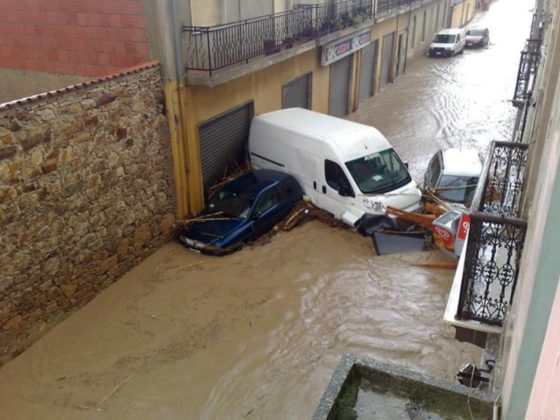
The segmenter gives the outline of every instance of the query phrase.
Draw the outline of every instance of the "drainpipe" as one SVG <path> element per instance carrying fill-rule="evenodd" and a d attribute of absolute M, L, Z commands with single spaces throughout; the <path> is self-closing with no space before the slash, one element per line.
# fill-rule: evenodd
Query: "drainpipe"
<path fill-rule="evenodd" d="M 412 13 L 412 0 L 409 0 L 409 10 L 407 28 L 407 36 L 405 46 L 405 54 L 403 66 L 403 75 L 406 71 L 407 64 L 408 58 L 408 50 L 410 34 L 411 17 Z M 397 25 L 398 23 L 398 15 L 397 17 Z"/>

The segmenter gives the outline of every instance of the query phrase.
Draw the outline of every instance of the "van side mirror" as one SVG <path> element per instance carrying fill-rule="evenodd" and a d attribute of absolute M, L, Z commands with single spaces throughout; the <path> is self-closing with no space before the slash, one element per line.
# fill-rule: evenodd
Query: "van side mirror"
<path fill-rule="evenodd" d="M 404 162 L 404 167 L 405 165 L 406 169 L 409 169 L 409 162 Z"/>
<path fill-rule="evenodd" d="M 355 195 L 350 185 L 346 184 L 342 184 L 339 189 L 338 192 L 340 196 L 347 197 L 355 197 Z"/>

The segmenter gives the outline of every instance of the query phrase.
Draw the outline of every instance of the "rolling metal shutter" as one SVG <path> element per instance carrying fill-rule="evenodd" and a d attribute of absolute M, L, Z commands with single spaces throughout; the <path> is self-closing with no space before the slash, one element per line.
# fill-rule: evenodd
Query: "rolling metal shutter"
<path fill-rule="evenodd" d="M 381 75 L 381 88 L 385 87 L 388 84 L 392 81 L 392 76 L 391 72 L 393 53 L 393 44 L 394 34 L 392 33 L 383 37 L 383 57 Z"/>
<path fill-rule="evenodd" d="M 290 82 L 283 86 L 282 91 L 282 107 L 284 108 L 299 107 L 309 109 L 311 109 L 311 81 L 312 73 L 309 73 Z"/>
<path fill-rule="evenodd" d="M 336 62 L 331 65 L 330 78 L 329 109 L 329 114 L 340 117 L 348 115 L 349 93 L 353 54 Z"/>
<path fill-rule="evenodd" d="M 238 164 L 243 162 L 245 158 L 245 149 L 249 134 L 249 130 L 252 117 L 252 103 L 239 107 L 200 125 L 199 130 L 200 151 L 204 189 L 206 190 L 222 178 Z"/>
<path fill-rule="evenodd" d="M 376 58 L 377 56 L 377 41 L 362 49 L 359 90 L 359 102 L 360 104 L 366 101 L 369 97 L 373 96 L 374 92 L 375 71 L 377 62 Z"/>

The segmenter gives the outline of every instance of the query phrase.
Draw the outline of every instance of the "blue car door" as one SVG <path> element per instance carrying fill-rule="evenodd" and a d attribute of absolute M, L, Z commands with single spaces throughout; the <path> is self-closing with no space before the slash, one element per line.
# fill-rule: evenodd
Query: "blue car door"
<path fill-rule="evenodd" d="M 254 221 L 254 236 L 256 237 L 267 232 L 274 227 L 275 224 L 282 218 L 283 214 L 284 206 L 281 205 L 281 195 L 276 187 L 272 187 L 263 192 L 258 198 L 254 208 L 252 217 Z"/>

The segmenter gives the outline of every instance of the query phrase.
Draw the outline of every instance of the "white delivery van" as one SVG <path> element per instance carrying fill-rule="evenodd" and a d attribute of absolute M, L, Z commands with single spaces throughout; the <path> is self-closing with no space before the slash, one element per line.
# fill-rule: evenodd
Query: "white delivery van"
<path fill-rule="evenodd" d="M 412 212 L 421 206 L 421 193 L 404 164 L 383 135 L 376 128 L 300 108 L 290 108 L 257 116 L 253 119 L 249 139 L 249 154 L 253 168 L 266 168 L 284 171 L 294 176 L 314 204 L 354 227 L 378 225 L 385 226 L 394 224 L 393 220 L 385 216 L 386 207 L 391 206 Z"/>
<path fill-rule="evenodd" d="M 450 28 L 442 30 L 436 34 L 434 40 L 430 45 L 427 52 L 427 56 L 442 56 L 449 57 L 464 51 L 466 40 L 466 28 Z"/>

